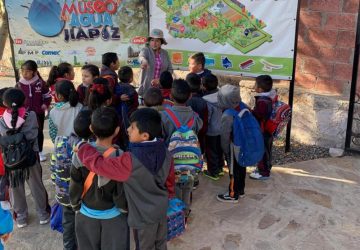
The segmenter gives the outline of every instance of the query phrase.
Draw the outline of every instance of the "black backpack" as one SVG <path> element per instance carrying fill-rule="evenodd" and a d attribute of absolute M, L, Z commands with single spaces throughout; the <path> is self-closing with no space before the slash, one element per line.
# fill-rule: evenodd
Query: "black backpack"
<path fill-rule="evenodd" d="M 16 187 L 20 182 L 22 183 L 29 178 L 29 168 L 36 164 L 37 156 L 33 149 L 32 145 L 26 138 L 25 134 L 21 130 L 22 126 L 17 129 L 11 129 L 7 131 L 6 135 L 0 137 L 0 144 L 2 151 L 3 160 L 5 168 L 5 172 L 9 179 L 11 187 Z M 26 120 L 28 113 L 26 113 L 24 119 Z M 0 119 L 2 123 L 5 124 L 4 120 Z"/>

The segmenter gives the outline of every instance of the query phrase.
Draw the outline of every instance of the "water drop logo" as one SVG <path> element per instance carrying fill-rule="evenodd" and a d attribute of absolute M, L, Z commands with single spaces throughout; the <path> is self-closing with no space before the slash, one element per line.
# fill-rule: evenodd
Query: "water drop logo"
<path fill-rule="evenodd" d="M 61 7 L 59 3 L 55 0 L 34 0 L 31 5 L 28 16 L 29 23 L 33 30 L 39 34 L 46 37 L 52 37 L 56 36 L 61 33 L 65 25 L 64 21 L 60 19 Z"/>

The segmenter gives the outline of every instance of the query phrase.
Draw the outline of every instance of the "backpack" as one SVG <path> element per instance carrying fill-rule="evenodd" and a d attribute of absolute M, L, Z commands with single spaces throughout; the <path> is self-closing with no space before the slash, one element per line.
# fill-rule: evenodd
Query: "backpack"
<path fill-rule="evenodd" d="M 234 117 L 233 126 L 233 137 L 234 151 L 235 157 L 239 165 L 243 167 L 250 166 L 257 164 L 263 157 L 264 153 L 264 141 L 260 126 L 258 122 L 244 103 L 240 101 L 240 112 L 233 109 L 227 109 L 224 113 Z"/>
<path fill-rule="evenodd" d="M 272 111 L 270 118 L 266 121 L 264 126 L 264 130 L 272 135 L 273 135 L 274 138 L 278 138 L 284 128 L 290 120 L 291 118 L 292 112 L 291 107 L 287 104 L 278 100 L 277 97 L 276 98 L 273 102 L 273 106 Z"/>
<path fill-rule="evenodd" d="M 173 124 L 176 129 L 172 134 L 170 138 L 170 143 L 168 148 L 173 156 L 174 162 L 175 172 L 181 173 L 181 176 L 185 176 L 184 172 L 188 170 L 194 174 L 200 172 L 202 168 L 202 162 L 200 146 L 198 138 L 196 134 L 192 129 L 194 125 L 195 119 L 195 115 L 185 124 L 187 125 L 182 125 L 177 116 L 173 110 L 165 107 L 165 113 Z M 180 180 L 184 180 L 181 177 Z"/>
<path fill-rule="evenodd" d="M 7 131 L 6 135 L 0 137 L 0 144 L 2 151 L 3 160 L 5 168 L 6 174 L 9 178 L 10 183 L 12 187 L 16 187 L 20 182 L 22 183 L 29 178 L 29 167 L 32 167 L 36 162 L 37 158 L 37 154 L 33 149 L 32 145 L 26 138 L 25 134 L 21 131 L 22 125 L 17 129 L 11 129 Z M 1 122 L 6 126 L 5 122 L 2 117 Z M 29 113 L 26 113 L 24 119 L 25 121 Z"/>

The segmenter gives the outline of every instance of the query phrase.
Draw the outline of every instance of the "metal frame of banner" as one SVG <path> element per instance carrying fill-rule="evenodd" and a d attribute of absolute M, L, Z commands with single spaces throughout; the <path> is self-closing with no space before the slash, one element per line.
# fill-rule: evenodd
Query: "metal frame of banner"
<path fill-rule="evenodd" d="M 11 61 L 13 68 L 15 76 L 15 79 L 17 83 L 20 79 L 19 73 L 16 67 L 15 53 L 14 48 L 14 42 L 12 36 L 11 38 L 10 27 L 9 17 L 8 15 L 5 3 L 5 0 L 2 1 L 4 5 L 5 13 L 7 21 L 7 30 L 10 41 L 10 46 L 12 55 L 11 60 Z"/>
<path fill-rule="evenodd" d="M 360 152 L 359 150 L 355 150 L 350 148 L 352 133 L 353 120 L 354 114 L 354 110 L 356 91 L 358 77 L 360 50 L 360 3 L 359 5 L 356 34 L 355 45 L 353 64 L 352 77 L 350 95 L 348 114 L 347 129 L 346 131 L 345 148 L 348 151 L 353 151 Z"/>
<path fill-rule="evenodd" d="M 294 44 L 294 48 L 293 67 L 292 78 L 290 82 L 289 91 L 288 103 L 292 110 L 293 110 L 293 103 L 294 93 L 295 83 L 296 67 L 297 59 L 296 61 L 297 54 L 298 34 L 299 24 L 300 12 L 301 0 L 298 0 L 297 12 L 295 22 L 296 20 L 295 37 Z M 291 147 L 291 129 L 293 112 L 292 112 L 290 121 L 288 122 L 286 132 L 285 152 L 289 152 Z"/>

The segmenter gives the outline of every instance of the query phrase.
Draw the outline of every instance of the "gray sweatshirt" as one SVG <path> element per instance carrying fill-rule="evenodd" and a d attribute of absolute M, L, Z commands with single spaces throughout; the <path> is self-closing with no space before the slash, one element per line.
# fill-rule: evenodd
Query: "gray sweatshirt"
<path fill-rule="evenodd" d="M 186 124 L 191 118 L 195 116 L 195 119 L 193 128 L 191 128 L 195 131 L 196 135 L 202 127 L 203 123 L 203 122 L 199 116 L 188 106 L 173 106 L 172 109 L 174 111 L 182 125 Z M 169 118 L 167 114 L 165 112 L 167 111 L 161 111 L 162 121 L 163 135 L 165 142 L 165 143 L 168 147 L 169 144 L 171 135 L 176 131 L 176 128 L 173 123 Z"/>
<path fill-rule="evenodd" d="M 231 155 L 232 139 L 231 139 L 233 127 L 233 116 L 223 113 L 221 119 L 221 144 L 228 166 L 233 163 L 232 162 L 233 157 Z M 233 109 L 237 107 L 241 101 L 240 92 L 240 88 L 237 86 L 229 85 L 225 85 L 220 88 L 218 95 L 218 104 L 220 108 L 224 110 L 229 109 Z"/>
<path fill-rule="evenodd" d="M 151 88 L 151 82 L 154 78 L 155 70 L 155 54 L 151 48 L 150 47 L 146 47 L 141 50 L 141 51 L 139 55 L 139 59 L 140 63 L 144 62 L 144 61 L 148 63 L 148 68 L 146 69 L 140 69 L 140 77 L 139 75 L 140 82 L 140 86 L 138 92 L 139 96 L 143 96 L 147 89 Z M 163 49 L 160 50 L 161 65 L 160 74 L 165 71 L 169 71 L 169 72 L 173 73 L 173 70 L 171 62 L 167 51 Z"/>

